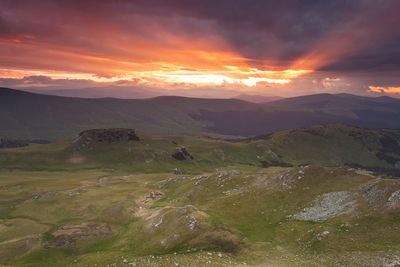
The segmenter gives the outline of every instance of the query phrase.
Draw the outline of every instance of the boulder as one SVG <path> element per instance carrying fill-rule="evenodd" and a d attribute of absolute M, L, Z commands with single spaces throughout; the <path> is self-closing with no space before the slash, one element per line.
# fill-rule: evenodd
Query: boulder
<path fill-rule="evenodd" d="M 187 151 L 185 147 L 177 147 L 176 150 L 177 150 L 173 155 L 172 153 L 172 157 L 178 160 L 194 159 L 193 158 L 193 156 Z"/>
<path fill-rule="evenodd" d="M 174 174 L 177 175 L 182 175 L 183 173 L 181 169 L 177 168 L 176 167 L 173 171 Z"/>

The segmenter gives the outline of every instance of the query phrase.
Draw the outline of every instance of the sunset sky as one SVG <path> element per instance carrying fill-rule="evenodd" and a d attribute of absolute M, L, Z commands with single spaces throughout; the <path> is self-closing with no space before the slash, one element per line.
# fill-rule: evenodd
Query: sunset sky
<path fill-rule="evenodd" d="M 176 1 L 164 0 L 122 1 L 26 0 L 0 0 L 0 87 L 52 90 L 102 87 L 111 90 L 132 90 L 162 94 L 174 94 L 205 97 L 231 97 L 238 94 L 248 94 L 290 96 L 318 93 L 348 93 L 373 96 L 386 95 L 400 98 L 400 0 L 340 0 L 266 1 L 220 0 Z"/>

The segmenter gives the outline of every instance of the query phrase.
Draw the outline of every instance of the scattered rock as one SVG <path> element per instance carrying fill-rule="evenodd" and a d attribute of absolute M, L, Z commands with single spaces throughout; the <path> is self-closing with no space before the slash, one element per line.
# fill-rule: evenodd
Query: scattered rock
<path fill-rule="evenodd" d="M 169 224 L 173 223 L 173 226 L 176 227 L 181 226 L 180 230 L 184 231 L 185 230 L 183 226 L 185 225 L 192 231 L 200 227 L 201 223 L 198 218 L 202 217 L 198 211 L 193 205 L 188 205 L 183 207 L 176 207 L 178 208 L 168 206 L 156 211 L 145 219 L 147 222 L 145 228 L 150 230 L 153 228 L 157 228 L 161 226 L 165 222 Z"/>
<path fill-rule="evenodd" d="M 400 267 L 400 260 L 396 260 L 396 261 L 389 263 L 383 264 L 383 267 Z"/>
<path fill-rule="evenodd" d="M 234 175 L 238 175 L 242 173 L 241 172 L 240 170 L 232 170 L 231 169 L 230 174 Z"/>
<path fill-rule="evenodd" d="M 48 196 L 53 194 L 55 193 L 49 192 L 46 192 L 36 195 L 33 196 L 33 199 L 40 199 L 46 196 Z"/>
<path fill-rule="evenodd" d="M 232 170 L 222 171 L 218 172 L 217 177 L 219 178 L 229 175 L 237 175 L 241 174 L 241 171 L 239 170 L 234 170 L 236 169 Z"/>
<path fill-rule="evenodd" d="M 163 195 L 164 194 L 158 191 L 151 191 L 149 195 L 150 196 L 145 198 L 149 198 L 153 200 L 160 199 Z"/>
<path fill-rule="evenodd" d="M 294 188 L 304 176 L 305 175 L 300 175 L 295 171 L 278 171 L 270 174 L 265 174 L 256 178 L 256 179 L 253 183 L 254 186 L 268 188 L 269 191 L 276 191 L 289 190 Z"/>
<path fill-rule="evenodd" d="M 367 201 L 369 205 L 376 209 L 383 205 L 386 199 L 385 197 L 389 191 L 390 189 L 391 188 L 381 186 L 381 181 L 383 180 L 379 178 L 370 181 L 360 186 L 360 190 Z"/>
<path fill-rule="evenodd" d="M 206 229 L 209 227 L 207 220 L 207 215 L 191 205 L 189 205 L 182 207 L 173 207 L 169 206 L 156 210 L 142 220 L 143 225 L 142 228 L 144 233 L 151 234 L 161 238 L 155 238 L 149 241 L 152 247 L 167 251 L 178 245 L 189 241 L 201 234 Z M 195 246 L 189 246 L 187 247 L 196 248 Z"/>
<path fill-rule="evenodd" d="M 231 189 L 233 190 L 227 190 L 222 192 L 222 194 L 226 195 L 230 195 L 240 191 L 241 190 L 235 189 Z"/>
<path fill-rule="evenodd" d="M 190 218 L 189 228 L 190 230 L 194 230 L 195 228 L 198 224 L 198 222 L 195 216 L 196 215 L 192 215 L 188 218 Z"/>
<path fill-rule="evenodd" d="M 163 197 L 165 195 L 161 192 L 157 191 L 151 191 L 148 196 L 141 200 L 136 203 L 137 208 L 133 209 L 135 215 L 137 216 L 141 216 L 146 215 L 148 211 L 147 208 L 155 201 Z"/>
<path fill-rule="evenodd" d="M 322 239 L 330 234 L 330 232 L 328 231 L 323 231 L 322 233 L 318 234 L 317 233 L 317 238 L 318 240 L 322 240 Z"/>
<path fill-rule="evenodd" d="M 391 209 L 399 209 L 400 207 L 400 190 L 396 190 L 398 191 L 393 192 L 388 199 L 387 204 L 388 208 Z"/>
<path fill-rule="evenodd" d="M 289 219 L 304 221 L 311 221 L 320 222 L 341 215 L 345 214 L 349 214 L 353 212 L 357 206 L 355 199 L 356 193 L 345 191 L 340 192 L 332 192 L 323 194 L 317 198 L 314 202 L 314 206 L 306 208 L 301 212 L 293 215 L 288 216 Z"/>

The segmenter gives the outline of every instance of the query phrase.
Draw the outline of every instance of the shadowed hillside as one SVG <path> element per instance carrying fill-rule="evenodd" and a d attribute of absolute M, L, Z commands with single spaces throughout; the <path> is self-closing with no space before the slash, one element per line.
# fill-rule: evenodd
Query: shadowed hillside
<path fill-rule="evenodd" d="M 91 99 L 60 97 L 36 94 L 1 88 L 0 93 L 0 136 L 6 136 L 12 138 L 56 140 L 74 136 L 83 130 L 95 128 L 118 128 L 122 127 L 133 128 L 152 134 L 175 134 L 206 135 L 229 138 L 245 137 L 319 124 L 340 123 L 372 128 L 400 128 L 400 100 L 389 98 L 372 98 L 349 95 L 337 95 L 321 94 L 285 99 L 273 102 L 261 104 L 251 103 L 234 99 L 202 99 L 168 96 L 149 99 L 115 99 L 111 98 Z"/>
<path fill-rule="evenodd" d="M 372 168 L 376 170 L 391 169 L 400 169 L 400 129 L 368 129 L 342 125 L 322 125 L 286 131 L 263 136 L 259 136 L 248 140 L 249 143 L 256 143 L 273 152 L 271 162 L 265 164 L 273 164 L 279 162 L 283 162 L 296 165 L 301 164 L 314 164 L 334 166 L 362 166 L 365 168 Z"/>

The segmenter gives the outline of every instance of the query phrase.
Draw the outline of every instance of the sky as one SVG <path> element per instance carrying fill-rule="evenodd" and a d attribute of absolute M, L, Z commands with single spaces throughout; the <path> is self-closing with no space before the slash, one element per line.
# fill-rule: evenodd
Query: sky
<path fill-rule="evenodd" d="M 0 86 L 19 89 L 39 89 L 44 91 L 75 90 L 95 90 L 99 88 L 117 96 L 121 92 L 131 92 L 139 96 L 168 95 L 172 94 L 201 97 L 232 97 L 239 94 L 270 95 L 286 97 L 320 93 L 348 93 L 362 95 L 400 97 L 400 1 L 396 0 L 278 0 L 142 0 L 109 0 L 39 0 L 0 0 Z"/>

